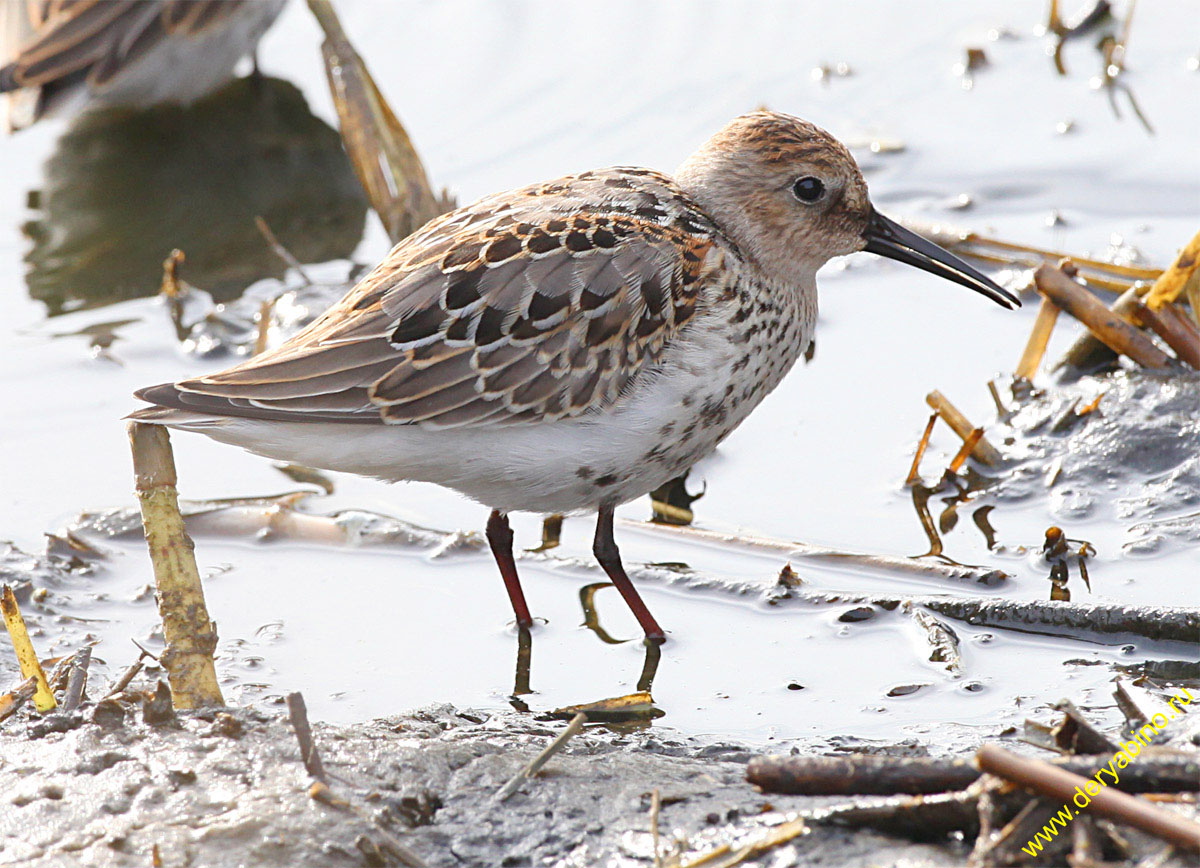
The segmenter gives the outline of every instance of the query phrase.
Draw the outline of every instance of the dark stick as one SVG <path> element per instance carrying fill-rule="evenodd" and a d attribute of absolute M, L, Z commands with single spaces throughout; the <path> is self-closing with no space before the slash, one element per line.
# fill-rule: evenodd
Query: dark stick
<path fill-rule="evenodd" d="M 878 795 L 939 793 L 966 788 L 982 775 L 970 760 L 911 758 L 876 756 L 812 757 L 787 755 L 756 757 L 749 762 L 747 780 L 768 792 L 802 795 Z M 1166 793 L 1195 791 L 1200 777 L 1200 757 L 1173 755 L 1143 756 L 1120 772 L 1119 789 L 1134 793 Z M 1102 768 L 1107 768 L 1111 754 L 1054 759 L 1046 764 L 1078 775 L 1091 778 Z"/>
<path fill-rule="evenodd" d="M 1200 609 L 1180 606 L 1159 607 L 1088 604 L 1054 601 L 1020 601 L 942 596 L 903 597 L 890 595 L 821 592 L 795 594 L 797 601 L 819 604 L 870 604 L 888 608 L 909 604 L 923 607 L 947 617 L 975 625 L 1048 635 L 1070 634 L 1074 639 L 1084 638 L 1096 641 L 1113 635 L 1128 634 L 1158 641 L 1176 641 L 1194 644 L 1200 617 Z"/>
<path fill-rule="evenodd" d="M 1194 331 L 1188 329 L 1186 318 L 1173 316 L 1164 309 L 1157 312 L 1139 301 L 1135 309 L 1135 316 L 1144 325 L 1156 333 L 1175 353 L 1178 358 L 1194 369 L 1200 369 L 1200 338 Z"/>
<path fill-rule="evenodd" d="M 1036 269 L 1035 280 L 1038 291 L 1048 298 L 1058 307 L 1084 324 L 1093 335 L 1115 352 L 1126 355 L 1142 366 L 1154 370 L 1164 370 L 1170 367 L 1171 359 L 1146 335 L 1114 313 L 1101 301 L 1084 287 L 1073 280 L 1059 268 L 1045 264 Z"/>
<path fill-rule="evenodd" d="M 1027 843 L 1060 808 L 1061 804 L 1049 799 L 1034 798 L 1029 800 L 1003 828 L 987 838 L 977 837 L 970 864 L 993 865 L 1006 865 L 1019 864 L 1017 849 Z M 1060 848 L 1068 842 L 1065 837 L 1057 842 Z"/>
<path fill-rule="evenodd" d="M 644 630 L 647 640 L 654 642 L 665 642 L 666 636 L 646 606 L 624 570 L 614 536 L 614 510 L 610 505 L 599 509 L 593 548 L 595 557 L 620 593 Z"/>
<path fill-rule="evenodd" d="M 64 712 L 70 712 L 76 709 L 82 700 L 83 694 L 87 681 L 87 675 L 93 648 L 89 645 L 85 645 L 75 654 L 69 676 L 62 708 Z"/>
<path fill-rule="evenodd" d="M 518 628 L 531 628 L 533 623 L 520 583 L 513 555 L 513 534 L 507 516 L 498 510 L 492 510 L 486 528 L 486 536 L 502 577 L 515 613 Z"/>
<path fill-rule="evenodd" d="M 138 647 L 140 652 L 138 657 L 122 674 L 103 698 L 106 699 L 116 695 L 124 690 L 144 667 L 144 659 L 151 654 L 139 645 Z"/>
<path fill-rule="evenodd" d="M 1114 820 L 1160 838 L 1180 847 L 1200 852 L 1200 824 L 1110 787 L 1105 787 L 1090 795 L 1090 802 L 1086 808 L 1093 815 Z M 1090 780 L 1043 761 L 1019 756 L 990 743 L 980 748 L 975 757 L 981 769 L 1047 797 L 1069 804 Z M 1125 774 L 1137 767 L 1136 761 L 1125 769 Z"/>
<path fill-rule="evenodd" d="M 307 715 L 307 709 L 301 693 L 293 692 L 288 694 L 286 699 L 290 721 L 296 734 L 305 767 L 310 776 L 324 784 L 328 785 L 327 777 L 313 739 Z"/>
<path fill-rule="evenodd" d="M 14 690 L 0 697 L 0 722 L 4 721 L 18 710 L 35 695 L 38 686 L 37 677 L 31 675 Z"/>

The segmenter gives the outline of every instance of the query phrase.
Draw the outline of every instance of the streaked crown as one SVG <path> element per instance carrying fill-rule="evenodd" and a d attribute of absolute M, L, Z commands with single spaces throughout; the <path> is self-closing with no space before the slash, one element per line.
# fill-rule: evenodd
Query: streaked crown
<path fill-rule="evenodd" d="M 714 135 L 675 172 L 676 179 L 763 270 L 778 280 L 797 284 L 808 281 L 827 259 L 861 250 L 871 211 L 866 184 L 852 155 L 837 139 L 817 126 L 790 115 L 764 110 L 738 116 Z"/>

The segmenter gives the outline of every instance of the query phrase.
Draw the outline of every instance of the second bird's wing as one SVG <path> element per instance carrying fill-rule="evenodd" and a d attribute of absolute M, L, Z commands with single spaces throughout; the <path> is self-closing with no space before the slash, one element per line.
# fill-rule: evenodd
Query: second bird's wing
<path fill-rule="evenodd" d="M 165 38 L 176 35 L 194 36 L 238 13 L 245 0 L 24 0 L 25 28 L 29 35 L 8 64 L 0 69 L 0 93 L 22 88 L 62 86 L 84 80 L 92 86 L 103 86 L 124 66 L 137 60 Z M 5 0 L 14 6 L 22 0 Z"/>
<path fill-rule="evenodd" d="M 404 241 L 346 297 L 286 344 L 223 372 L 141 392 L 138 396 L 164 407 L 223 415 L 294 420 L 330 420 L 451 427 L 552 421 L 612 405 L 642 370 L 659 358 L 666 343 L 693 314 L 715 229 L 665 177 L 642 170 L 607 170 L 493 196 L 437 219 Z"/>

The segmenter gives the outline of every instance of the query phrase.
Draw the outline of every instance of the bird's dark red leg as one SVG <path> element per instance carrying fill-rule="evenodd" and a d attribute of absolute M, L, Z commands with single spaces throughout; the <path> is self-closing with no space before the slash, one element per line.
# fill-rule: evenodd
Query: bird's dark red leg
<path fill-rule="evenodd" d="M 493 510 L 487 523 L 486 534 L 490 547 L 498 566 L 513 607 L 518 627 L 529 628 L 533 623 L 520 583 L 512 551 L 513 535 L 507 516 L 498 510 Z"/>
<path fill-rule="evenodd" d="M 593 548 L 596 558 L 622 596 L 644 630 L 647 640 L 658 643 L 665 642 L 665 635 L 644 603 L 625 572 L 614 537 L 614 512 L 612 507 L 601 507 L 599 511 Z"/>

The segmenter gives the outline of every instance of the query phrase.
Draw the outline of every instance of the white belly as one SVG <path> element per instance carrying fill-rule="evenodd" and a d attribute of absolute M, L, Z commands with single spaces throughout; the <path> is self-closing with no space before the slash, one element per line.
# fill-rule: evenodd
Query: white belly
<path fill-rule="evenodd" d="M 232 77 L 237 63 L 251 52 L 280 11 L 286 0 L 260 0 L 245 5 L 225 22 L 192 37 L 182 36 L 168 37 L 144 56 L 123 69 L 105 86 L 88 88 L 88 98 L 98 103 L 142 108 L 160 104 L 189 104 L 214 91 Z"/>

